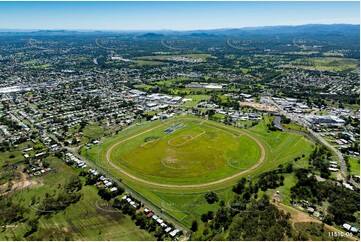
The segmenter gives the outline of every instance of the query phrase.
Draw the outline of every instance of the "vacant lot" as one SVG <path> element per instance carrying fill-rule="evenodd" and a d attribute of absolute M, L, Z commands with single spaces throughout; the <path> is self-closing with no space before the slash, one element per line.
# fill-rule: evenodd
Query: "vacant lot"
<path fill-rule="evenodd" d="M 208 101 L 210 98 L 210 96 L 206 95 L 189 95 L 184 98 L 191 99 L 193 100 L 189 101 L 187 101 L 181 106 L 194 107 L 201 101 Z"/>
<path fill-rule="evenodd" d="M 360 175 L 360 162 L 359 158 L 355 157 L 349 157 L 349 161 L 351 168 L 350 173 L 353 175 Z"/>

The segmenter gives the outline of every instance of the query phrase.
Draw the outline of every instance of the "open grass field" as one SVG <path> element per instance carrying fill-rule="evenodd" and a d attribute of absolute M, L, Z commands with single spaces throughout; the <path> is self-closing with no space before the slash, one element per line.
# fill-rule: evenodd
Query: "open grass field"
<path fill-rule="evenodd" d="M 307 64 L 306 67 L 312 67 L 316 69 L 330 71 L 337 71 L 352 70 L 356 69 L 359 65 L 359 60 L 355 59 L 346 58 L 332 57 L 317 57 L 313 58 L 310 58 L 306 60 Z M 296 64 L 296 65 L 301 67 L 304 65 L 300 64 Z M 304 59 L 303 62 L 305 61 Z"/>
<path fill-rule="evenodd" d="M 307 133 L 309 133 L 307 129 L 304 127 L 300 125 L 293 123 L 291 124 L 282 124 L 284 127 L 290 129 L 300 131 Z"/>
<path fill-rule="evenodd" d="M 265 192 L 261 190 L 258 191 L 258 196 L 261 197 L 265 193 L 271 198 L 276 198 L 282 203 L 290 206 L 291 204 L 291 197 L 290 199 L 291 189 L 294 185 L 295 186 L 298 181 L 297 177 L 292 173 L 286 173 L 281 175 L 285 176 L 284 177 L 284 185 L 282 186 L 280 186 L 274 189 L 269 189 Z M 279 192 L 279 194 L 277 194 L 277 197 L 275 197 L 275 195 L 278 190 Z"/>
<path fill-rule="evenodd" d="M 41 65 L 33 65 L 28 68 L 35 69 L 45 69 L 51 67 L 51 65 L 49 64 L 45 64 Z"/>
<path fill-rule="evenodd" d="M 359 177 L 360 173 L 360 162 L 358 158 L 359 157 L 349 157 L 349 162 L 351 167 L 350 170 L 351 175 L 358 175 Z"/>
<path fill-rule="evenodd" d="M 96 187 L 92 186 L 84 186 L 80 191 L 82 198 L 76 203 L 59 212 L 50 213 L 49 217 L 43 216 L 39 218 L 39 229 L 34 235 L 42 240 L 154 240 L 155 238 L 144 230 L 139 229 L 129 217 L 124 215 L 118 211 L 111 208 L 106 201 L 102 200 L 97 193 Z M 49 158 L 53 171 L 42 176 L 29 178 L 33 185 L 25 189 L 17 191 L 14 198 L 22 204 L 29 204 L 32 198 L 43 199 L 46 193 L 51 195 L 56 193 L 57 188 L 63 187 L 70 176 L 79 173 L 73 168 L 68 166 L 61 160 L 54 157 Z M 19 222 L 8 227 L 4 231 L 0 232 L 0 240 L 18 240 L 25 239 L 21 236 L 28 229 L 26 223 Z M 30 209 L 27 215 L 30 218 L 35 218 L 37 214 L 36 210 Z"/>
<path fill-rule="evenodd" d="M 19 162 L 24 161 L 25 159 L 23 155 L 24 152 L 21 150 L 28 148 L 44 147 L 42 143 L 38 143 L 34 145 L 34 143 L 30 141 L 28 141 L 18 145 L 18 147 L 14 149 L 10 149 L 9 151 L 1 152 L 0 153 L 0 166 L 7 165 L 15 164 Z M 27 152 L 25 152 L 31 156 L 31 157 L 35 155 L 35 151 L 33 149 L 32 151 Z"/>
<path fill-rule="evenodd" d="M 153 86 L 144 84 L 140 85 L 135 85 L 135 88 L 140 89 L 144 91 L 146 91 L 150 90 Z"/>
<path fill-rule="evenodd" d="M 101 144 L 94 146 L 88 150 L 83 150 L 83 156 L 103 169 L 108 170 L 111 175 L 122 179 L 125 184 L 146 201 L 162 209 L 163 213 L 175 219 L 185 226 L 189 227 L 192 220 L 197 219 L 200 223 L 200 215 L 210 210 L 216 211 L 218 204 L 208 204 L 203 195 L 210 190 L 215 191 L 222 201 L 228 202 L 234 195 L 230 188 L 241 178 L 256 179 L 259 174 L 266 171 L 277 169 L 278 165 L 293 162 L 293 158 L 305 156 L 297 161 L 301 165 L 307 164 L 305 161 L 312 151 L 313 143 L 302 136 L 298 134 L 280 131 L 268 132 L 264 121 L 260 121 L 258 125 L 248 129 L 240 129 L 208 120 L 200 119 L 190 115 L 173 121 L 155 121 L 132 126 L 123 130 L 116 136 L 102 140 Z M 181 122 L 187 126 L 168 134 L 163 131 Z M 107 153 L 112 146 L 114 146 L 109 155 L 110 160 L 122 170 L 114 168 L 107 160 Z M 263 162 L 256 166 L 252 165 L 259 162 L 261 146 L 265 152 Z M 294 177 L 284 177 L 290 186 L 295 183 Z M 290 187 L 283 188 L 285 196 Z M 165 157 L 173 157 L 173 161 L 169 159 L 164 162 Z M 134 177 L 125 176 L 124 171 Z M 196 154 L 196 149 L 203 153 Z M 246 163 L 247 159 L 253 163 Z M 205 134 L 200 135 L 204 130 Z M 222 182 L 217 182 L 225 178 Z"/>
<path fill-rule="evenodd" d="M 8 164 L 13 164 L 23 160 L 25 160 L 24 156 L 23 156 L 21 151 L 17 150 L 14 150 L 12 151 L 1 152 L 0 155 L 0 166 L 2 166 Z"/>
<path fill-rule="evenodd" d="M 134 61 L 135 65 L 132 66 L 152 66 L 165 65 L 165 63 L 159 61 L 143 60 L 136 60 Z"/>
<path fill-rule="evenodd" d="M 316 51 L 296 51 L 294 52 L 285 52 L 285 54 L 290 55 L 312 55 L 320 53 Z"/>
<path fill-rule="evenodd" d="M 90 124 L 92 125 L 87 125 L 83 130 L 83 137 L 87 138 L 89 140 L 97 139 L 103 137 L 104 135 L 104 128 L 102 126 L 96 125 Z"/>
<path fill-rule="evenodd" d="M 184 98 L 191 99 L 192 99 L 192 101 L 188 101 L 184 102 L 182 106 L 191 107 L 195 107 L 200 101 L 205 100 L 203 101 L 207 101 L 211 98 L 210 97 L 209 95 L 189 95 Z"/>

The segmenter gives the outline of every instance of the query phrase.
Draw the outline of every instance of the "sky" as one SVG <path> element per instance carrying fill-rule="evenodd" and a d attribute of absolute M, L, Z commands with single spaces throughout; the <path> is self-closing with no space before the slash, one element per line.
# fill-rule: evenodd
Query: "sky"
<path fill-rule="evenodd" d="M 248 27 L 263 26 L 342 23 L 359 24 L 360 18 L 360 5 L 358 1 L 348 2 L 342 1 L 320 2 L 205 2 L 82 2 L 0 2 L 0 29 L 50 29 L 117 30 L 189 30 Z"/>

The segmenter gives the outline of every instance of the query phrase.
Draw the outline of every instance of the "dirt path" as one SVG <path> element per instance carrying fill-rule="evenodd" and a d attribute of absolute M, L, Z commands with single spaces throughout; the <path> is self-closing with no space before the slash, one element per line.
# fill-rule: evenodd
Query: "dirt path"
<path fill-rule="evenodd" d="M 110 155 L 113 149 L 117 146 L 125 142 L 141 135 L 147 133 L 164 125 L 165 124 L 162 124 L 155 127 L 125 139 L 116 143 L 110 147 L 106 154 L 106 158 L 110 165 L 117 170 L 121 172 L 125 175 L 137 181 L 145 184 L 157 186 L 161 187 L 176 188 L 194 188 L 205 187 L 214 185 L 219 184 L 240 176 L 246 173 L 250 170 L 256 169 L 256 168 L 264 162 L 265 156 L 265 150 L 262 144 L 255 138 L 247 134 L 245 134 L 255 141 L 259 146 L 261 149 L 261 157 L 259 161 L 253 166 L 247 170 L 240 172 L 228 177 L 215 181 L 207 183 L 200 184 L 186 185 L 181 185 L 165 184 L 154 182 L 148 181 L 135 176 L 131 174 L 119 167 L 112 163 L 111 158 L 110 160 Z"/>
<path fill-rule="evenodd" d="M 272 203 L 276 206 L 281 210 L 287 213 L 288 212 L 292 213 L 291 214 L 292 226 L 297 232 L 297 230 L 295 227 L 295 223 L 304 222 L 310 222 L 317 223 L 321 224 L 322 222 L 321 221 L 311 217 L 307 214 L 304 212 L 300 211 L 297 209 L 293 207 L 280 203 Z M 325 224 L 325 227 L 335 232 L 341 233 L 345 233 L 346 232 L 337 229 L 329 225 Z M 359 239 L 349 236 L 346 238 L 357 241 Z"/>
<path fill-rule="evenodd" d="M 32 182 L 28 181 L 27 178 L 28 176 L 24 173 L 20 171 L 16 170 L 14 171 L 19 174 L 20 174 L 20 179 L 18 180 L 14 180 L 6 183 L 0 186 L 0 188 L 4 188 L 7 187 L 10 182 L 13 184 L 10 190 L 0 195 L 5 195 L 13 191 L 18 189 L 22 189 L 28 187 L 32 185 Z"/>

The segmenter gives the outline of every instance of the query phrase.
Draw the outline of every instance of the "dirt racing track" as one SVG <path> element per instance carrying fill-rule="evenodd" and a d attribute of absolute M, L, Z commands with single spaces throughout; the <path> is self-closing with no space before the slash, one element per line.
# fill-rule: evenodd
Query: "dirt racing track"
<path fill-rule="evenodd" d="M 198 184 L 183 185 L 169 184 L 164 184 L 156 182 L 149 181 L 138 177 L 128 172 L 114 164 L 110 158 L 113 149 L 118 146 L 134 138 L 154 130 L 165 125 L 164 123 L 157 126 L 122 140 L 114 144 L 107 150 L 106 157 L 107 162 L 115 169 L 119 171 L 126 176 L 136 181 L 144 184 L 151 185 L 159 187 L 174 188 L 200 188 L 220 184 L 230 180 L 238 177 L 246 173 L 251 170 L 254 170 L 264 162 L 266 154 L 265 148 L 259 140 L 249 134 L 245 134 L 257 143 L 261 150 L 261 156 L 257 163 L 253 166 L 246 170 L 237 173 L 225 178 L 210 182 L 206 183 Z"/>

